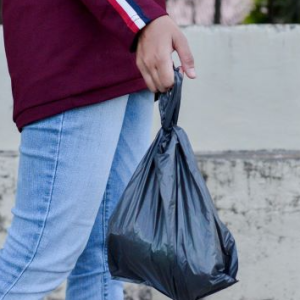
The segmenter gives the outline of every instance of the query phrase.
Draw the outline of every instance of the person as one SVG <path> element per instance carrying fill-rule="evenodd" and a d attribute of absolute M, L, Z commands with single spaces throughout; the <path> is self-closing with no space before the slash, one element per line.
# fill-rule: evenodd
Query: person
<path fill-rule="evenodd" d="M 150 134 L 154 100 L 158 99 L 158 94 L 168 91 L 174 83 L 172 52 L 176 50 L 181 61 L 181 71 L 191 78 L 196 78 L 193 57 L 186 38 L 168 14 L 163 0 L 53 0 L 49 1 L 25 0 L 3 0 L 3 20 L 4 40 L 13 96 L 13 119 L 20 133 L 18 176 L 15 203 L 11 211 L 13 216 L 3 247 L 0 252 L 0 300 L 41 300 L 67 279 L 66 300 L 118 300 L 123 298 L 123 285 L 121 281 L 113 280 L 109 272 L 105 242 L 108 219 L 135 169 L 150 144 Z"/>

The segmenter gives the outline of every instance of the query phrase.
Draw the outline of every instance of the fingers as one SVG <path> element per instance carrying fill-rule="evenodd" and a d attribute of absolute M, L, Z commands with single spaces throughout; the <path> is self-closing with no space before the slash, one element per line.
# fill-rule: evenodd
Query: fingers
<path fill-rule="evenodd" d="M 162 86 L 165 92 L 171 88 L 174 84 L 174 76 L 173 63 L 171 55 L 168 55 L 170 56 L 166 58 L 161 60 L 158 64 L 157 67 L 157 74 L 159 78 L 160 83 Z"/>
<path fill-rule="evenodd" d="M 179 57 L 182 65 L 181 72 L 186 73 L 189 78 L 196 78 L 196 75 L 194 65 L 194 60 L 186 38 L 172 19 L 168 16 L 161 16 L 153 21 L 144 28 L 139 37 L 136 54 L 136 63 L 149 89 L 154 92 L 165 92 L 171 88 L 174 84 L 174 71 L 173 67 L 172 54 L 174 50 L 177 51 Z"/>
<path fill-rule="evenodd" d="M 141 73 L 148 88 L 154 93 L 156 93 L 158 90 L 148 69 L 145 64 L 141 60 L 137 60 L 136 63 Z"/>
<path fill-rule="evenodd" d="M 165 92 L 174 84 L 174 73 L 172 63 L 172 54 L 173 50 L 172 43 L 172 31 L 176 28 L 173 22 L 169 16 L 162 16 L 149 23 L 142 31 L 139 37 L 137 46 L 136 57 L 136 63 L 149 89 L 154 92 L 160 91 L 161 92 Z"/>
<path fill-rule="evenodd" d="M 149 89 L 153 92 L 161 91 L 159 92 L 165 92 L 173 86 L 174 82 L 174 77 L 173 64 L 171 56 L 166 56 L 163 60 L 162 58 L 147 60 L 148 59 L 137 60 L 136 63 Z"/>
<path fill-rule="evenodd" d="M 177 52 L 183 68 L 183 70 L 187 75 L 188 77 L 192 79 L 196 78 L 196 75 L 194 63 L 194 59 L 191 51 L 189 47 L 188 42 L 186 38 L 182 32 L 178 31 L 176 35 L 175 35 L 173 39 L 174 47 Z"/>
<path fill-rule="evenodd" d="M 167 91 L 166 90 L 166 88 L 161 81 L 157 70 L 155 66 L 152 70 L 149 70 L 150 76 L 151 76 L 154 83 L 158 91 L 163 92 Z"/>

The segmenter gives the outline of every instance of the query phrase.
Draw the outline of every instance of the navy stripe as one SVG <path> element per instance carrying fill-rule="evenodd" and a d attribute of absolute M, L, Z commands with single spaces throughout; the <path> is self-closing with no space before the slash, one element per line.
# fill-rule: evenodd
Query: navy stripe
<path fill-rule="evenodd" d="M 132 0 L 126 0 L 129 5 L 134 9 L 142 20 L 147 24 L 147 23 L 151 20 L 145 16 L 142 10 L 138 5 L 137 3 Z"/>

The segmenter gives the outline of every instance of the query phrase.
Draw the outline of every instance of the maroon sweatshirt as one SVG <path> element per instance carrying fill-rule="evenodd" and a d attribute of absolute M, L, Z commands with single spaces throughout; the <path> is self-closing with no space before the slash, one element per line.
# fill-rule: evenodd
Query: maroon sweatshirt
<path fill-rule="evenodd" d="M 147 88 L 144 80 L 135 63 L 135 53 L 137 37 L 141 29 L 154 19 L 167 14 L 164 0 L 3 0 L 3 18 L 4 40 L 14 102 L 13 109 L 13 119 L 20 133 L 23 126 L 30 123 L 62 112 L 66 110 L 107 100 Z"/>

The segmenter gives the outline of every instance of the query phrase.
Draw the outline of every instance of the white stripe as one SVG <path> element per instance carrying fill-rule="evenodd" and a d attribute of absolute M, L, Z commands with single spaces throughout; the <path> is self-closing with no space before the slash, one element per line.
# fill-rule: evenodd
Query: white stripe
<path fill-rule="evenodd" d="M 146 25 L 145 23 L 139 16 L 135 10 L 134 10 L 132 6 L 130 6 L 128 2 L 124 0 L 116 0 L 116 2 L 120 5 L 130 18 L 140 30 L 142 28 Z"/>

